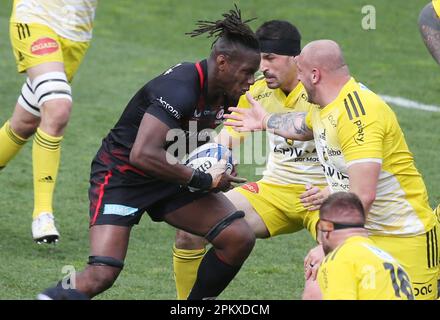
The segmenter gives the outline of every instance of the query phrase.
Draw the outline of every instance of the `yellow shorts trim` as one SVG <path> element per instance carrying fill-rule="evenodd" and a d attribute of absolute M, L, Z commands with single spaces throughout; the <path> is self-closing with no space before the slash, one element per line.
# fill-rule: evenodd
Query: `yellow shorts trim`
<path fill-rule="evenodd" d="M 59 36 L 49 27 L 45 25 L 33 23 L 22 23 L 10 22 L 10 38 L 17 66 L 18 72 L 23 72 L 32 67 L 49 62 L 59 62 L 64 63 L 65 71 L 69 82 L 71 81 L 77 70 L 89 46 L 89 42 L 76 42 Z"/>
<path fill-rule="evenodd" d="M 302 204 L 299 199 L 300 195 L 305 192 L 305 185 L 298 185 L 294 184 L 288 185 L 280 185 L 272 184 L 265 182 L 260 181 L 256 182 L 252 182 L 236 188 L 234 190 L 245 196 L 252 206 L 261 217 L 269 231 L 270 235 L 273 236 L 300 231 L 304 228 L 308 230 L 316 240 L 316 224 L 319 218 L 319 211 L 308 211 Z"/>
<path fill-rule="evenodd" d="M 439 274 L 439 262 L 440 230 L 438 221 L 435 227 L 426 233 L 418 236 L 410 237 L 379 236 L 371 235 L 370 237 L 375 243 L 379 247 L 392 255 L 402 265 L 409 275 L 413 284 L 415 297 L 419 300 L 433 300 L 437 299 L 438 290 L 437 286 L 437 282 Z"/>

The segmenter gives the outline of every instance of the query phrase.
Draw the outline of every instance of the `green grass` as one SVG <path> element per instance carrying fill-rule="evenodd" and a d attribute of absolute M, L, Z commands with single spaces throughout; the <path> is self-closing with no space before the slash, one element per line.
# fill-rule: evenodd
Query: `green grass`
<path fill-rule="evenodd" d="M 232 7 L 232 1 L 124 0 L 106 0 L 100 2 L 97 14 L 95 32 L 91 47 L 73 85 L 74 99 L 74 111 L 63 143 L 62 160 L 55 198 L 56 215 L 62 238 L 56 249 L 32 244 L 30 232 L 32 200 L 31 144 L 27 144 L 20 154 L 0 175 L 1 222 L 0 227 L 0 299 L 33 299 L 39 291 L 54 283 L 64 275 L 60 271 L 64 265 L 74 265 L 78 270 L 84 267 L 88 254 L 88 202 L 87 193 L 90 163 L 102 139 L 115 122 L 131 96 L 141 85 L 170 66 L 181 61 L 193 61 L 204 58 L 209 53 L 210 39 L 190 39 L 183 33 L 192 29 L 197 19 L 217 19 L 221 13 Z M 405 2 L 400 0 L 338 1 L 280 0 L 268 1 L 237 1 L 245 18 L 256 16 L 260 19 L 250 24 L 255 28 L 265 20 L 284 19 L 291 21 L 300 28 L 305 42 L 321 38 L 331 38 L 340 42 L 354 76 L 378 93 L 405 97 L 429 104 L 440 104 L 440 70 L 428 54 L 418 33 L 417 22 L 418 12 L 428 0 Z M 221 299 L 299 299 L 303 284 L 302 261 L 304 255 L 313 243 L 305 231 L 258 242 L 254 251 L 237 277 L 222 295 Z M 166 224 L 151 223 L 147 215 L 133 231 L 125 269 L 113 288 L 101 295 L 99 299 L 174 299 L 175 293 L 172 272 L 171 250 L 175 231 Z M 440 201 L 440 161 L 438 156 L 440 149 L 440 114 L 393 107 L 397 114 L 418 167 L 425 179 L 432 206 Z M 24 78 L 17 74 L 8 38 L 8 23 L 11 1 L 0 0 L 0 124 L 10 116 Z M 377 12 L 377 29 L 368 31 L 361 29 L 361 7 L 373 3 Z M 254 180 L 252 165 L 241 167 L 241 174 Z"/>

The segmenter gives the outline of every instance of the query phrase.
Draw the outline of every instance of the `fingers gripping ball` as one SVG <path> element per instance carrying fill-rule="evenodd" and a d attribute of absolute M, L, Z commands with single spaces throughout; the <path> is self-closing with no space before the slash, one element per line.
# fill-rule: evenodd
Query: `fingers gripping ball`
<path fill-rule="evenodd" d="M 199 147 L 189 154 L 186 161 L 185 160 L 185 165 L 205 173 L 211 174 L 214 178 L 224 173 L 230 174 L 233 170 L 233 163 L 232 154 L 230 150 L 226 147 L 220 144 L 214 143 L 208 143 Z M 190 191 L 198 191 L 194 189 L 194 190 L 190 187 Z"/>

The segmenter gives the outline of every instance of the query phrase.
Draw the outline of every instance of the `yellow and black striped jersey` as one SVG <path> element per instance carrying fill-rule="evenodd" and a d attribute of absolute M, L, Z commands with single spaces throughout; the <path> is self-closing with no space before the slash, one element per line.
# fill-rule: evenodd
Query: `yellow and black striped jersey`
<path fill-rule="evenodd" d="M 440 0 L 432 0 L 432 2 L 435 12 L 436 10 L 437 16 L 439 16 L 440 18 Z"/>
<path fill-rule="evenodd" d="M 92 34 L 93 22 L 98 0 L 14 0 L 13 9 L 11 17 L 11 22 L 16 23 L 37 23 L 46 25 L 53 29 L 58 35 L 71 40 L 82 42 L 91 40 Z"/>
<path fill-rule="evenodd" d="M 414 295 L 411 280 L 405 271 L 392 256 L 375 246 L 372 240 L 361 236 L 352 236 L 326 256 L 318 271 L 318 281 L 324 300 L 414 300 Z"/>
<path fill-rule="evenodd" d="M 267 136 L 269 141 L 270 151 L 262 180 L 269 183 L 278 184 L 302 184 L 325 185 L 326 181 L 316 153 L 315 145 L 313 141 L 292 141 L 269 132 L 268 131 Z M 273 113 L 288 112 L 308 112 L 312 105 L 307 100 L 307 94 L 301 82 L 287 95 L 280 89 L 270 89 L 267 85 L 265 79 L 261 78 L 252 85 L 249 90 L 250 94 L 269 112 Z M 244 95 L 239 100 L 238 107 L 243 108 L 250 108 L 251 106 Z M 246 134 L 237 132 L 230 127 L 225 127 L 229 134 L 233 137 L 245 136 Z"/>
<path fill-rule="evenodd" d="M 352 164 L 363 162 L 376 162 L 382 165 L 376 192 L 376 198 L 367 217 L 366 228 L 372 233 L 378 235 L 392 235 L 409 236 L 422 234 L 430 230 L 435 225 L 435 218 L 429 205 L 427 191 L 422 178 L 415 166 L 413 156 L 409 150 L 402 131 L 394 113 L 388 105 L 377 95 L 351 78 L 344 86 L 335 100 L 323 108 L 312 108 L 306 119 L 308 126 L 313 129 L 315 142 L 320 159 L 323 164 L 328 183 L 333 192 L 342 191 L 349 191 L 348 167 Z"/>

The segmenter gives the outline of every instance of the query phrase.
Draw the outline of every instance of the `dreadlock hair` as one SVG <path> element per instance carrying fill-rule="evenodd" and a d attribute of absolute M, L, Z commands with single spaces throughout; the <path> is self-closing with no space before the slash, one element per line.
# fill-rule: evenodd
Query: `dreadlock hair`
<path fill-rule="evenodd" d="M 254 18 L 242 21 L 241 14 L 241 10 L 234 4 L 235 8 L 227 13 L 221 14 L 225 19 L 212 22 L 213 21 L 199 20 L 197 23 L 198 28 L 185 34 L 195 37 L 208 32 L 208 38 L 215 37 L 211 47 L 213 50 L 213 54 L 223 54 L 232 55 L 237 51 L 239 47 L 244 47 L 255 51 L 259 51 L 259 43 L 255 34 L 247 24 L 257 18 Z"/>

